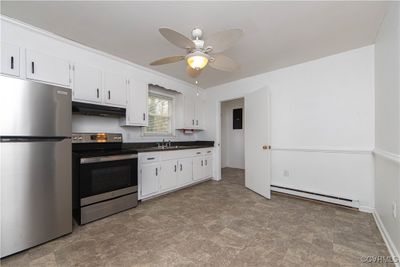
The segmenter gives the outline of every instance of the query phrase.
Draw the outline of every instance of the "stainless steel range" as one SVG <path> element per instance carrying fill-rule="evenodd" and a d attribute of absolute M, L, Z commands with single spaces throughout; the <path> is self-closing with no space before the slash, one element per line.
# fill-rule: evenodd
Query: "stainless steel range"
<path fill-rule="evenodd" d="M 73 214 L 76 221 L 80 224 L 84 224 L 133 207 L 137 206 L 138 199 L 137 190 L 137 152 L 130 150 L 126 150 L 122 149 L 122 134 L 96 133 L 81 133 L 72 135 L 73 165 Z"/>

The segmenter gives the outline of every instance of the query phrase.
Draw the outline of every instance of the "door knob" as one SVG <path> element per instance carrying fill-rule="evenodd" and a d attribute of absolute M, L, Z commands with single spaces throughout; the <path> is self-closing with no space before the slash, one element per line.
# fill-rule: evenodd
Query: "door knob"
<path fill-rule="evenodd" d="M 267 145 L 263 145 L 262 149 L 263 148 L 265 150 L 269 149 L 268 148 L 268 146 Z"/>

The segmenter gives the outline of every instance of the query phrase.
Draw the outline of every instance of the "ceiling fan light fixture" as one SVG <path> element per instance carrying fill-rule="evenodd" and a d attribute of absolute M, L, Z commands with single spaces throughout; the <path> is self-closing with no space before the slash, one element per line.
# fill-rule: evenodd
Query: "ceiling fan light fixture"
<path fill-rule="evenodd" d="M 197 51 L 192 53 L 191 53 L 186 56 L 186 60 L 188 65 L 192 68 L 198 70 L 202 69 L 207 65 L 209 60 L 209 56 L 201 52 Z"/>

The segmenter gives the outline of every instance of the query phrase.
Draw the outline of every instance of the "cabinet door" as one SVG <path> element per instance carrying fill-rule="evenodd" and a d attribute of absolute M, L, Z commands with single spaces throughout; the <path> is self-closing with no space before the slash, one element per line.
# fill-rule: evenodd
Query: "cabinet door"
<path fill-rule="evenodd" d="M 97 103 L 101 103 L 102 97 L 102 90 L 101 86 L 102 84 L 102 80 L 101 71 L 95 68 L 81 64 L 76 64 L 74 67 L 74 76 L 73 95 L 73 99 L 76 101 L 92 102 Z"/>
<path fill-rule="evenodd" d="M 122 107 L 126 107 L 127 97 L 127 80 L 125 77 L 118 74 L 107 72 L 106 74 L 105 72 L 104 83 L 104 103 L 114 106 Z"/>
<path fill-rule="evenodd" d="M 184 159 L 180 159 L 178 162 L 178 185 L 183 185 L 192 182 L 193 178 L 193 159 L 191 158 L 186 158 Z"/>
<path fill-rule="evenodd" d="M 20 48 L 16 46 L 8 44 L 2 43 L 1 44 L 1 73 L 14 76 L 20 76 L 20 65 L 19 67 L 20 59 Z"/>
<path fill-rule="evenodd" d="M 206 156 L 204 159 L 204 178 L 208 178 L 212 177 L 213 173 L 213 157 L 211 156 Z"/>
<path fill-rule="evenodd" d="M 203 108 L 203 103 L 202 99 L 198 96 L 196 97 L 195 106 L 195 125 L 196 129 L 202 129 L 204 124 L 203 123 L 203 113 L 204 115 Z"/>
<path fill-rule="evenodd" d="M 184 97 L 184 127 L 190 129 L 195 128 L 195 102 L 192 96 L 186 95 Z"/>
<path fill-rule="evenodd" d="M 159 185 L 160 167 L 158 163 L 156 164 L 142 164 L 141 167 L 141 182 L 140 186 L 141 192 L 141 196 L 145 197 L 156 193 L 159 191 Z"/>
<path fill-rule="evenodd" d="M 204 178 L 204 157 L 197 157 L 193 158 L 193 180 L 200 180 Z"/>
<path fill-rule="evenodd" d="M 63 86 L 70 87 L 71 85 L 70 73 L 71 67 L 70 63 L 66 60 L 51 56 L 47 55 L 34 51 L 30 50 L 26 50 L 26 74 L 28 79 L 39 81 L 46 82 Z"/>
<path fill-rule="evenodd" d="M 165 161 L 161 162 L 161 166 L 160 187 L 160 191 L 165 191 L 176 187 L 177 183 L 177 176 L 178 168 L 177 164 L 178 164 L 176 160 L 168 160 L 170 161 Z"/>
<path fill-rule="evenodd" d="M 148 116 L 147 112 L 148 108 L 148 84 L 144 82 L 140 82 L 132 80 L 129 81 L 128 94 L 127 115 L 128 125 L 141 126 L 148 126 Z"/>

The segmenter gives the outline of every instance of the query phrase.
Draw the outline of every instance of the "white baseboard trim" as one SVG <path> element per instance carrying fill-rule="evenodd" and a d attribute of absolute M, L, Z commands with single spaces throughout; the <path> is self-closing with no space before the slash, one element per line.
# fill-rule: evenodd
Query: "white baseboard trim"
<path fill-rule="evenodd" d="M 381 220 L 379 215 L 375 209 L 372 213 L 379 230 L 382 236 L 390 254 L 393 259 L 400 259 L 400 255 L 395 246 L 382 221 Z M 400 267 L 400 262 L 398 262 L 394 264 L 396 267 Z"/>
<path fill-rule="evenodd" d="M 367 206 L 359 206 L 359 211 L 367 213 L 372 213 L 376 210 L 374 208 Z"/>
<path fill-rule="evenodd" d="M 271 191 L 273 191 L 288 194 L 302 197 L 316 200 L 331 203 L 345 206 L 355 208 L 359 208 L 359 202 L 357 201 L 347 201 L 339 199 L 328 197 L 327 197 L 320 195 L 315 195 L 310 193 L 304 192 L 300 192 L 288 189 L 280 188 L 275 186 L 271 186 Z"/>
<path fill-rule="evenodd" d="M 339 147 L 316 147 L 312 146 L 308 147 L 294 147 L 276 146 L 272 146 L 271 150 L 274 151 L 289 151 L 306 152 L 310 152 L 329 153 L 350 154 L 371 154 L 373 149 L 369 148 L 361 148 Z"/>

